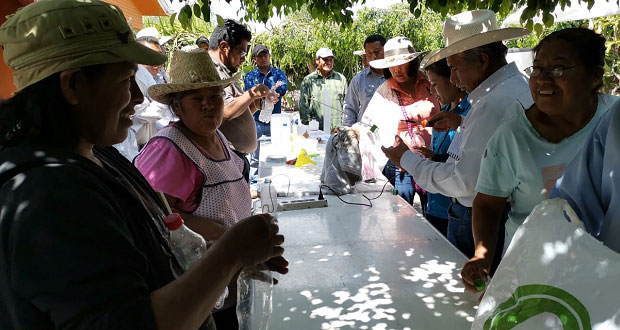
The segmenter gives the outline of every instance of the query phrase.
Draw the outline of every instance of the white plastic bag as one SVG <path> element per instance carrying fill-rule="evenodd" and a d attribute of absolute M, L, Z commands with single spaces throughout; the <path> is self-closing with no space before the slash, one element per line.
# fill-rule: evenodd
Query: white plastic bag
<path fill-rule="evenodd" d="M 536 207 L 517 231 L 480 304 L 472 329 L 620 329 L 620 254 L 613 251 L 591 236 L 583 229 L 583 225 L 567 202 L 561 199 L 545 200 Z"/>

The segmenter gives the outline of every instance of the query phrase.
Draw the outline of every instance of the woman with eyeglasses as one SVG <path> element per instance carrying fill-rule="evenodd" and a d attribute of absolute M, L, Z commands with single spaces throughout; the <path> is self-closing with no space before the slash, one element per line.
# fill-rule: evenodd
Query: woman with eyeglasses
<path fill-rule="evenodd" d="M 599 93 L 604 71 L 605 39 L 600 35 L 586 28 L 569 28 L 552 33 L 546 37 L 534 48 L 535 58 L 532 66 L 527 70 L 530 76 L 529 85 L 534 104 L 527 110 L 500 126 L 489 142 L 483 155 L 473 206 L 472 226 L 476 248 L 474 257 L 465 263 L 462 273 L 463 282 L 468 289 L 475 292 L 474 281 L 478 279 L 486 280 L 495 253 L 503 253 L 495 250 L 499 224 L 506 202 L 510 202 L 511 208 L 505 228 L 506 242 L 504 246 L 508 246 L 518 226 L 522 224 L 533 208 L 548 196 L 555 182 L 562 174 L 565 167 L 583 146 L 585 140 L 599 117 L 603 115 L 617 98 Z"/>

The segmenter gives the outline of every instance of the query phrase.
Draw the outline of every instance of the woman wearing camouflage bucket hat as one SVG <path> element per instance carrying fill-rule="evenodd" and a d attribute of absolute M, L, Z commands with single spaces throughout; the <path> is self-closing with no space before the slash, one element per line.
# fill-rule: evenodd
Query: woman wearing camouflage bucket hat
<path fill-rule="evenodd" d="M 149 97 L 162 103 L 167 104 L 180 120 L 159 131 L 147 144 L 133 162 L 155 190 L 162 191 L 174 211 L 180 213 L 188 226 L 209 241 L 219 240 L 224 233 L 239 221 L 251 215 L 251 204 L 250 187 L 243 174 L 245 162 L 232 151 L 226 138 L 218 129 L 222 123 L 224 106 L 223 89 L 239 78 L 240 72 L 230 78 L 221 80 L 210 56 L 204 49 L 197 48 L 192 50 L 175 52 L 172 58 L 169 84 L 157 84 L 149 88 Z M 232 281 L 228 288 L 230 293 L 221 310 L 213 314 L 218 328 L 227 329 L 238 328 L 235 305 L 236 299 L 236 281 Z"/>
<path fill-rule="evenodd" d="M 227 283 L 243 265 L 259 263 L 282 254 L 282 236 L 277 235 L 277 226 L 268 215 L 248 218 L 226 232 L 198 264 L 179 277 L 183 270 L 172 254 L 163 220 L 166 214 L 164 206 L 142 175 L 111 146 L 126 137 L 134 107 L 143 100 L 134 80 L 136 64 L 161 64 L 166 58 L 136 43 L 121 11 L 115 6 L 96 0 L 40 0 L 17 12 L 0 27 L 0 43 L 4 48 L 4 60 L 14 72 L 15 83 L 19 90 L 12 98 L 0 103 L 0 280 L 0 329 L 102 328 L 179 329 L 214 328 L 210 312 Z M 286 260 L 276 259 L 270 263 L 282 272 L 286 272 Z"/>

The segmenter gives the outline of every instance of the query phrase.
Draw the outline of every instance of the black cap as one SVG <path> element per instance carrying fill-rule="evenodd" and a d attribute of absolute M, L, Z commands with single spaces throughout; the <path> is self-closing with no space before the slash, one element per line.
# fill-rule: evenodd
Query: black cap
<path fill-rule="evenodd" d="M 266 51 L 268 54 L 269 52 L 268 48 L 264 45 L 260 44 L 256 44 L 258 45 L 255 45 L 253 50 L 252 57 L 254 57 L 258 56 L 261 52 Z"/>

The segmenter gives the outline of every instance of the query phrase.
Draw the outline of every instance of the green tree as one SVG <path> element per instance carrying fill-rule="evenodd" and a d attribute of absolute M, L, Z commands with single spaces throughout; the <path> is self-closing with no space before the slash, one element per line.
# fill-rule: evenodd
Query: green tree
<path fill-rule="evenodd" d="M 570 0 L 405 0 L 408 4 L 409 11 L 417 17 L 423 14 L 426 8 L 443 15 L 460 13 L 466 10 L 479 9 L 490 9 L 504 15 L 526 5 L 526 7 L 521 16 L 521 21 L 530 31 L 542 32 L 543 24 L 534 24 L 533 17 L 540 14 L 546 27 L 551 27 L 555 21 L 551 13 L 557 6 L 563 8 L 570 4 Z M 240 0 L 242 9 L 246 12 L 244 20 L 252 20 L 260 22 L 265 22 L 274 15 L 289 15 L 305 6 L 311 17 L 326 22 L 337 22 L 338 24 L 349 25 L 353 23 L 353 12 L 349 9 L 355 4 L 363 4 L 367 0 Z M 178 18 L 184 26 L 192 16 L 202 17 L 206 20 L 210 20 L 210 0 L 199 0 L 193 6 L 187 5 L 179 13 Z M 591 7 L 595 0 L 582 0 Z M 171 1 L 186 2 L 189 0 L 168 0 Z"/>
<path fill-rule="evenodd" d="M 302 10 L 291 14 L 281 25 L 271 31 L 256 35 L 255 42 L 267 45 L 272 53 L 272 61 L 275 66 L 285 71 L 294 85 L 313 69 L 313 58 L 316 51 L 323 46 L 332 49 L 336 58 L 334 70 L 344 74 L 349 81 L 361 68 L 360 56 L 353 55 L 353 50 L 362 49 L 365 38 L 370 34 L 379 33 L 388 39 L 395 36 L 408 36 L 417 50 L 432 50 L 442 47 L 441 25 L 444 19 L 438 14 L 425 9 L 417 19 L 411 14 L 405 4 L 398 4 L 387 9 L 365 8 L 359 11 L 355 20 L 349 25 L 340 27 L 335 23 L 327 23 L 313 18 L 309 13 Z"/>

